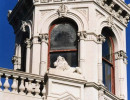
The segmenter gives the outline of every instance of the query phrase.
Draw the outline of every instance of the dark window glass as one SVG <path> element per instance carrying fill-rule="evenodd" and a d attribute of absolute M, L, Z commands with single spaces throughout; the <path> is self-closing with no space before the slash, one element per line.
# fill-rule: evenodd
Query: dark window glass
<path fill-rule="evenodd" d="M 110 65 L 104 61 L 103 62 L 103 82 L 105 86 L 106 86 L 109 91 L 111 91 L 111 65 Z"/>
<path fill-rule="evenodd" d="M 77 47 L 76 48 L 77 44 L 77 43 L 76 39 L 77 41 L 76 31 L 73 26 L 67 23 L 62 23 L 64 24 L 59 24 L 54 26 L 53 30 L 51 32 L 51 43 L 50 47 L 51 45 L 51 50 L 56 50 L 71 49 L 76 49 Z"/>
<path fill-rule="evenodd" d="M 112 62 L 112 50 L 111 43 L 109 38 L 106 38 L 106 41 L 103 43 L 102 47 L 103 45 L 103 50 L 102 54 L 104 58 L 111 62 Z"/>
<path fill-rule="evenodd" d="M 103 35 L 104 37 L 105 35 L 106 41 L 103 43 L 102 48 L 102 59 L 103 73 L 103 82 L 104 84 L 110 92 L 115 93 L 115 88 L 114 73 L 114 46 L 112 36 L 113 38 L 113 33 L 111 29 L 109 28 L 104 28 L 102 33 Z"/>

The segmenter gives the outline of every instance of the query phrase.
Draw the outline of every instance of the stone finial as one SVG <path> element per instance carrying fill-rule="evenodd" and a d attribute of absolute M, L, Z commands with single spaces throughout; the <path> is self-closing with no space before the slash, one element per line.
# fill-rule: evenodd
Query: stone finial
<path fill-rule="evenodd" d="M 63 70 L 68 70 L 70 67 L 64 57 L 61 56 L 60 55 L 54 63 L 54 67 L 55 65 L 56 69 L 62 70 L 65 71 Z"/>
<path fill-rule="evenodd" d="M 8 16 L 9 18 L 12 12 L 12 10 L 8 10 Z"/>

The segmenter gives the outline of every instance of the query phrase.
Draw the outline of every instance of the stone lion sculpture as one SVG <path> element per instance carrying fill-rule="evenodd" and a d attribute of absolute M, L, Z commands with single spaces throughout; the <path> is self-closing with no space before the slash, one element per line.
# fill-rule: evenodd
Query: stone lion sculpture
<path fill-rule="evenodd" d="M 75 67 L 70 67 L 68 63 L 67 62 L 64 57 L 61 56 L 60 55 L 54 63 L 54 65 L 58 71 L 59 70 L 66 71 L 64 70 L 69 71 L 75 73 L 81 74 L 81 71 L 79 67 L 73 68 Z"/>

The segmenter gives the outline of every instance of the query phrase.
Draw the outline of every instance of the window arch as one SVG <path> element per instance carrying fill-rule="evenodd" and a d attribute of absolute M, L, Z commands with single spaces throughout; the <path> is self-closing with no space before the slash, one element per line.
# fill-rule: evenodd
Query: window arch
<path fill-rule="evenodd" d="M 112 30 L 110 28 L 106 28 L 106 26 L 102 31 L 102 35 L 105 36 L 106 40 L 103 44 L 102 47 L 102 58 L 103 72 L 103 82 L 104 84 L 110 92 L 115 93 L 115 74 L 114 76 L 115 70 L 115 62 L 114 49 L 113 34 Z"/>
<path fill-rule="evenodd" d="M 49 50 L 48 52 L 49 56 L 47 57 L 49 57 L 48 61 L 49 59 L 48 67 L 50 67 L 54 68 L 54 64 L 53 64 L 56 60 L 58 56 L 61 56 L 65 58 L 65 59 L 71 67 L 75 67 L 78 66 L 78 48 L 77 33 L 78 29 L 77 25 L 72 19 L 66 18 L 60 18 L 56 20 L 51 24 L 49 32 Z"/>

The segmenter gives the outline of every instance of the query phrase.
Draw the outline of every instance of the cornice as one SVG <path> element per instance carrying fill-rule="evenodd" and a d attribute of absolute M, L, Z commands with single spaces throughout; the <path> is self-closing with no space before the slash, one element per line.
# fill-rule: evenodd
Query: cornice
<path fill-rule="evenodd" d="M 116 96 L 110 92 L 109 92 L 105 86 L 97 84 L 98 83 L 92 82 L 86 82 L 85 87 L 92 87 L 98 90 L 102 90 L 105 95 L 109 97 L 113 100 L 122 100 Z"/>

